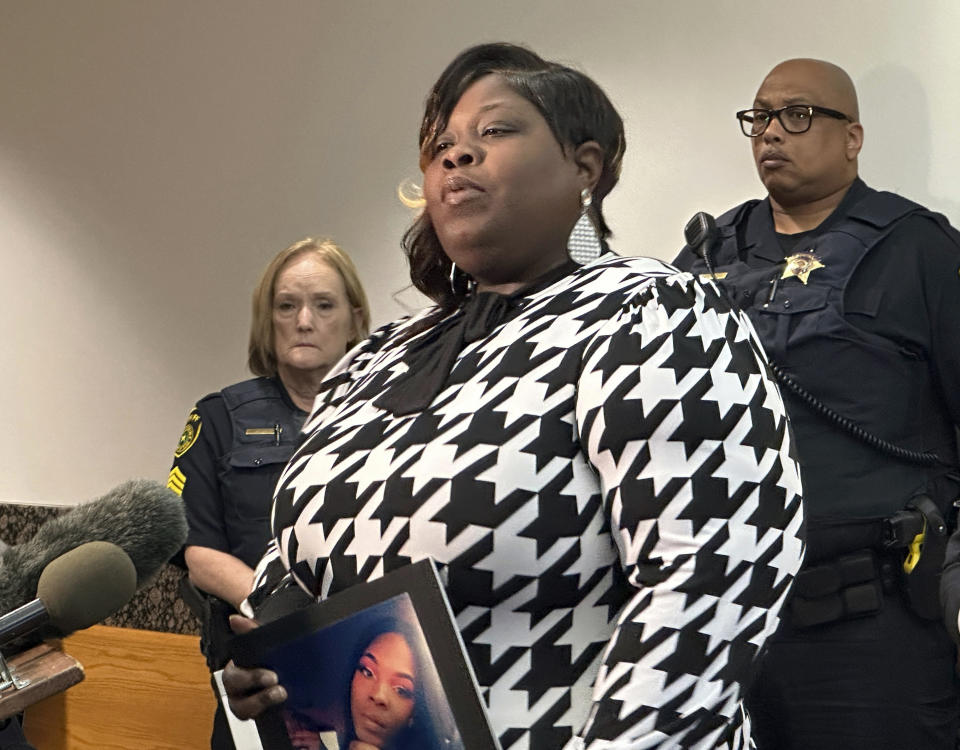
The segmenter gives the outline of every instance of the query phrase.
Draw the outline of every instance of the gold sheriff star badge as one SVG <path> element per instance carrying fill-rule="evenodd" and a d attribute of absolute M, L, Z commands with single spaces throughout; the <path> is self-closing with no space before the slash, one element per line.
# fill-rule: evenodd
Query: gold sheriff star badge
<path fill-rule="evenodd" d="M 791 277 L 796 277 L 805 285 L 807 284 L 809 275 L 813 270 L 825 267 L 817 255 L 811 252 L 802 252 L 790 256 L 786 258 L 786 266 L 780 278 L 785 279 Z"/>

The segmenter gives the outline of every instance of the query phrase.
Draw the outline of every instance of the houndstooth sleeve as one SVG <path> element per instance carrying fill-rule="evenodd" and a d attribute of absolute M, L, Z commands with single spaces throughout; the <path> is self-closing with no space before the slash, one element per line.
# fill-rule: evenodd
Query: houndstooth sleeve
<path fill-rule="evenodd" d="M 609 322 L 586 351 L 578 387 L 576 414 L 581 443 L 600 480 L 604 508 L 626 577 L 637 590 L 622 612 L 601 662 L 588 719 L 575 745 L 591 748 L 747 748 L 750 730 L 740 702 L 761 646 L 777 627 L 778 615 L 803 555 L 799 470 L 792 456 L 788 425 L 778 391 L 762 363 L 762 354 L 748 321 L 730 311 L 714 287 L 701 285 L 686 273 L 657 279 L 636 295 L 618 318 Z"/>
<path fill-rule="evenodd" d="M 303 426 L 303 435 L 309 435 L 326 416 L 334 411 L 359 378 L 364 375 L 384 344 L 397 330 L 410 322 L 406 317 L 380 327 L 345 355 L 329 372 L 314 403 L 313 409 Z M 252 618 L 270 595 L 288 586 L 297 585 L 294 576 L 290 573 L 281 556 L 278 537 L 274 536 L 269 542 L 263 556 L 256 566 L 251 592 L 241 606 L 241 613 Z M 304 458 L 309 456 L 312 451 L 308 438 L 302 443 L 289 461 L 278 482 L 276 491 L 280 491 L 288 477 L 301 470 Z M 275 502 L 271 512 L 271 524 L 274 534 L 283 533 L 288 526 L 289 519 L 277 518 L 277 507 Z"/>

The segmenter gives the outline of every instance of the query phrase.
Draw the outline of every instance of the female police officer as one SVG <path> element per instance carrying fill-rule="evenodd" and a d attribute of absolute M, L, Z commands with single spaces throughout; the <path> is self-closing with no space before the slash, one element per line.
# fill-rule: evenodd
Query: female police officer
<path fill-rule="evenodd" d="M 370 315 L 366 297 L 350 257 L 334 243 L 306 238 L 281 251 L 266 267 L 255 290 L 249 344 L 249 369 L 259 377 L 229 386 L 200 400 L 191 412 L 177 448 L 167 485 L 183 496 L 189 528 L 184 555 L 192 585 L 214 598 L 202 600 L 204 626 L 203 648 L 212 671 L 222 668 L 227 659 L 224 640 L 229 634 L 226 618 L 248 594 L 253 580 L 253 566 L 260 559 L 269 538 L 269 511 L 273 491 L 282 469 L 296 445 L 302 424 L 329 369 L 348 349 L 368 334 Z M 214 732 L 214 747 L 233 747 L 218 719 Z"/>

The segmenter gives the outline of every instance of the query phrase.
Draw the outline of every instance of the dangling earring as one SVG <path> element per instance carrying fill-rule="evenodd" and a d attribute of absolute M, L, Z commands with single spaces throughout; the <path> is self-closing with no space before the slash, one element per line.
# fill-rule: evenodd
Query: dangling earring
<path fill-rule="evenodd" d="M 580 193 L 581 214 L 568 239 L 567 247 L 569 256 L 578 264 L 583 265 L 592 261 L 599 257 L 602 252 L 602 244 L 590 210 L 593 200 L 592 190 L 585 188 Z"/>
<path fill-rule="evenodd" d="M 457 293 L 455 280 L 457 269 L 456 263 L 451 262 L 450 272 L 449 279 L 449 283 L 452 295 Z"/>
<path fill-rule="evenodd" d="M 454 296 L 458 296 L 458 279 L 457 275 L 458 271 L 465 281 L 465 287 L 464 291 L 468 294 L 472 292 L 475 287 L 476 282 L 464 272 L 460 271 L 457 267 L 455 263 L 451 262 L 451 266 L 449 280 L 451 292 Z"/>

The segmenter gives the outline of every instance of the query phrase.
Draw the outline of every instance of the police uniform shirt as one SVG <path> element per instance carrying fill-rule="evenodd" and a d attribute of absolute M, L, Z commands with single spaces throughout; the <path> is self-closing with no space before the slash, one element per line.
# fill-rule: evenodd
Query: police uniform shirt
<path fill-rule="evenodd" d="M 269 517 L 274 488 L 284 465 L 296 446 L 306 413 L 296 407 L 278 379 L 258 378 L 204 397 L 191 412 L 176 450 L 167 485 L 183 497 L 189 528 L 186 546 L 203 546 L 231 554 L 253 567 L 262 555 L 269 536 Z M 229 395 L 239 389 L 241 406 L 228 409 Z"/>
<path fill-rule="evenodd" d="M 953 425 L 960 424 L 960 338 L 956 328 L 960 315 L 960 247 L 956 231 L 943 226 L 930 212 L 918 211 L 905 216 L 869 250 L 853 271 L 842 294 L 842 319 L 867 335 L 859 340 L 820 336 L 814 331 L 799 344 L 793 342 L 794 330 L 822 312 L 814 303 L 802 311 L 790 295 L 797 291 L 812 293 L 832 269 L 810 266 L 806 275 L 780 278 L 789 258 L 811 251 L 820 259 L 820 237 L 827 236 L 857 211 L 857 204 L 875 193 L 858 178 L 833 214 L 815 229 L 800 235 L 775 235 L 768 201 L 758 202 L 741 221 L 746 249 L 742 263 L 761 280 L 738 284 L 735 270 L 721 282 L 737 292 L 736 300 L 754 319 L 768 355 L 814 396 L 867 431 L 897 445 L 919 451 L 934 451 L 948 460 L 957 460 Z M 929 482 L 940 483 L 947 469 L 922 470 L 886 457 L 811 411 L 796 396 L 785 390 L 803 470 L 804 500 L 810 518 L 842 517 L 853 518 L 886 517 L 900 508 Z M 732 236 L 716 245 L 712 262 L 720 274 L 736 255 Z M 704 262 L 687 248 L 674 261 L 678 267 L 706 272 Z M 955 489 L 936 486 L 932 492 L 955 493 Z M 763 306 L 773 297 L 770 308 L 781 308 L 771 314 Z M 941 506 L 954 498 L 941 496 Z"/>

